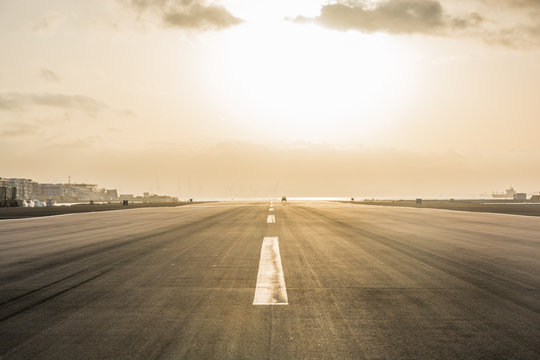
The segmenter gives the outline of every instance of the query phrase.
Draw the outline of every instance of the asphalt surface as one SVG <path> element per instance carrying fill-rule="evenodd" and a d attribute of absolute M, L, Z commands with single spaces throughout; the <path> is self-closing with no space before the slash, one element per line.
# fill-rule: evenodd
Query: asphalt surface
<path fill-rule="evenodd" d="M 261 203 L 216 203 L 167 208 L 150 208 L 0 221 L 0 359 L 408 359 L 540 359 L 540 218 L 533 217 L 426 209 L 371 206 L 326 202 L 275 202 L 275 223 L 267 223 L 270 202 Z M 263 238 L 277 236 L 288 305 L 253 305 Z"/>
<path fill-rule="evenodd" d="M 449 210 L 475 212 L 479 212 L 498 213 L 515 215 L 540 216 L 540 203 L 532 202 L 521 202 L 505 200 L 458 200 L 454 201 L 444 200 L 424 200 L 419 205 L 415 201 L 405 200 L 382 200 L 380 201 L 365 201 L 353 202 L 357 204 L 384 206 L 397 206 L 421 208 L 432 208 Z"/>
<path fill-rule="evenodd" d="M 35 217 L 59 215 L 74 213 L 105 211 L 118 210 L 123 210 L 146 207 L 177 207 L 175 206 L 194 204 L 189 202 L 165 203 L 148 203 L 131 203 L 126 206 L 118 203 L 108 204 L 78 204 L 61 206 L 41 207 L 0 207 L 0 220 L 9 219 L 14 219 Z"/>

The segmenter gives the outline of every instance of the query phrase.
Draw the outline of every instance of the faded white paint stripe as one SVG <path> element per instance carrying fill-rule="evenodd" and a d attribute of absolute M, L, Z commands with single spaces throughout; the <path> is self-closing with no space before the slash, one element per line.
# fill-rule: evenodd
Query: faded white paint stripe
<path fill-rule="evenodd" d="M 281 261 L 279 249 L 278 237 L 264 237 L 262 245 L 257 281 L 253 305 L 288 305 L 288 301 L 284 277 Z"/>
<path fill-rule="evenodd" d="M 267 222 L 268 223 L 275 223 L 276 221 L 275 219 L 275 215 L 268 215 Z"/>
<path fill-rule="evenodd" d="M 272 212 L 274 211 L 274 208 L 270 208 L 269 211 Z"/>

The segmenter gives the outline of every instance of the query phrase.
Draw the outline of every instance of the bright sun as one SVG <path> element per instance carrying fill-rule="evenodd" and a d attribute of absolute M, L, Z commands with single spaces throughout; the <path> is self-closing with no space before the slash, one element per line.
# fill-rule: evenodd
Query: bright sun
<path fill-rule="evenodd" d="M 220 104 L 229 118 L 242 119 L 244 126 L 258 129 L 268 135 L 279 136 L 282 140 L 325 141 L 340 141 L 361 137 L 369 138 L 370 133 L 382 131 L 392 117 L 392 109 L 408 95 L 413 87 L 414 69 L 411 51 L 399 46 L 383 35 L 365 35 L 357 33 L 339 33 L 314 26 L 298 25 L 284 20 L 274 26 L 249 24 L 243 25 L 221 36 L 222 45 L 207 61 L 207 81 L 212 84 L 213 96 Z"/>

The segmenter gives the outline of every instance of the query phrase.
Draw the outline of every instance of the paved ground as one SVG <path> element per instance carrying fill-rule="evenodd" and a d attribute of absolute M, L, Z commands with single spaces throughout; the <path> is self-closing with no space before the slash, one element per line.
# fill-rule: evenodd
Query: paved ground
<path fill-rule="evenodd" d="M 168 208 L 150 208 L 27 219 L 0 221 L 0 357 L 4 359 L 186 359 L 190 358 L 277 359 L 540 359 L 540 218 L 508 215 L 358 205 L 327 202 L 290 202 L 285 205 L 277 202 L 269 213 L 269 203 L 217 203 Z M 286 294 L 279 305 L 253 305 L 255 292 L 263 278 L 271 282 L 280 274 L 263 272 L 281 266 Z M 278 261 L 267 266 L 260 263 L 263 238 L 271 239 L 265 256 Z M 270 214 L 275 215 L 275 222 L 267 222 Z"/>
<path fill-rule="evenodd" d="M 540 216 L 540 203 L 534 202 L 522 202 L 507 200 L 493 200 L 458 200 L 454 201 L 444 200 L 424 200 L 418 205 L 416 201 L 404 200 L 358 201 L 354 204 L 385 206 L 396 206 L 422 208 L 430 208 L 450 210 L 460 211 L 498 213 L 505 214 L 533 216 Z"/>
<path fill-rule="evenodd" d="M 122 210 L 147 207 L 177 207 L 175 206 L 194 204 L 189 202 L 179 202 L 175 203 L 132 203 L 126 206 L 118 203 L 108 204 L 79 204 L 68 206 L 36 207 L 29 207 L 25 208 L 21 207 L 0 207 L 0 220 L 9 219 L 14 219 L 35 217 L 59 215 L 74 213 L 95 212 L 101 211 Z"/>

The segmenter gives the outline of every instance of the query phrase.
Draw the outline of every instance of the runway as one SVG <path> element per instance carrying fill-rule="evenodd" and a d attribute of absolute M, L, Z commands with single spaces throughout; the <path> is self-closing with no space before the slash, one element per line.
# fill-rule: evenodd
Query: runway
<path fill-rule="evenodd" d="M 170 208 L 148 208 L 0 221 L 0 359 L 487 359 L 539 359 L 540 351 L 540 218 L 522 216 L 324 202 L 266 202 L 209 203 Z"/>

